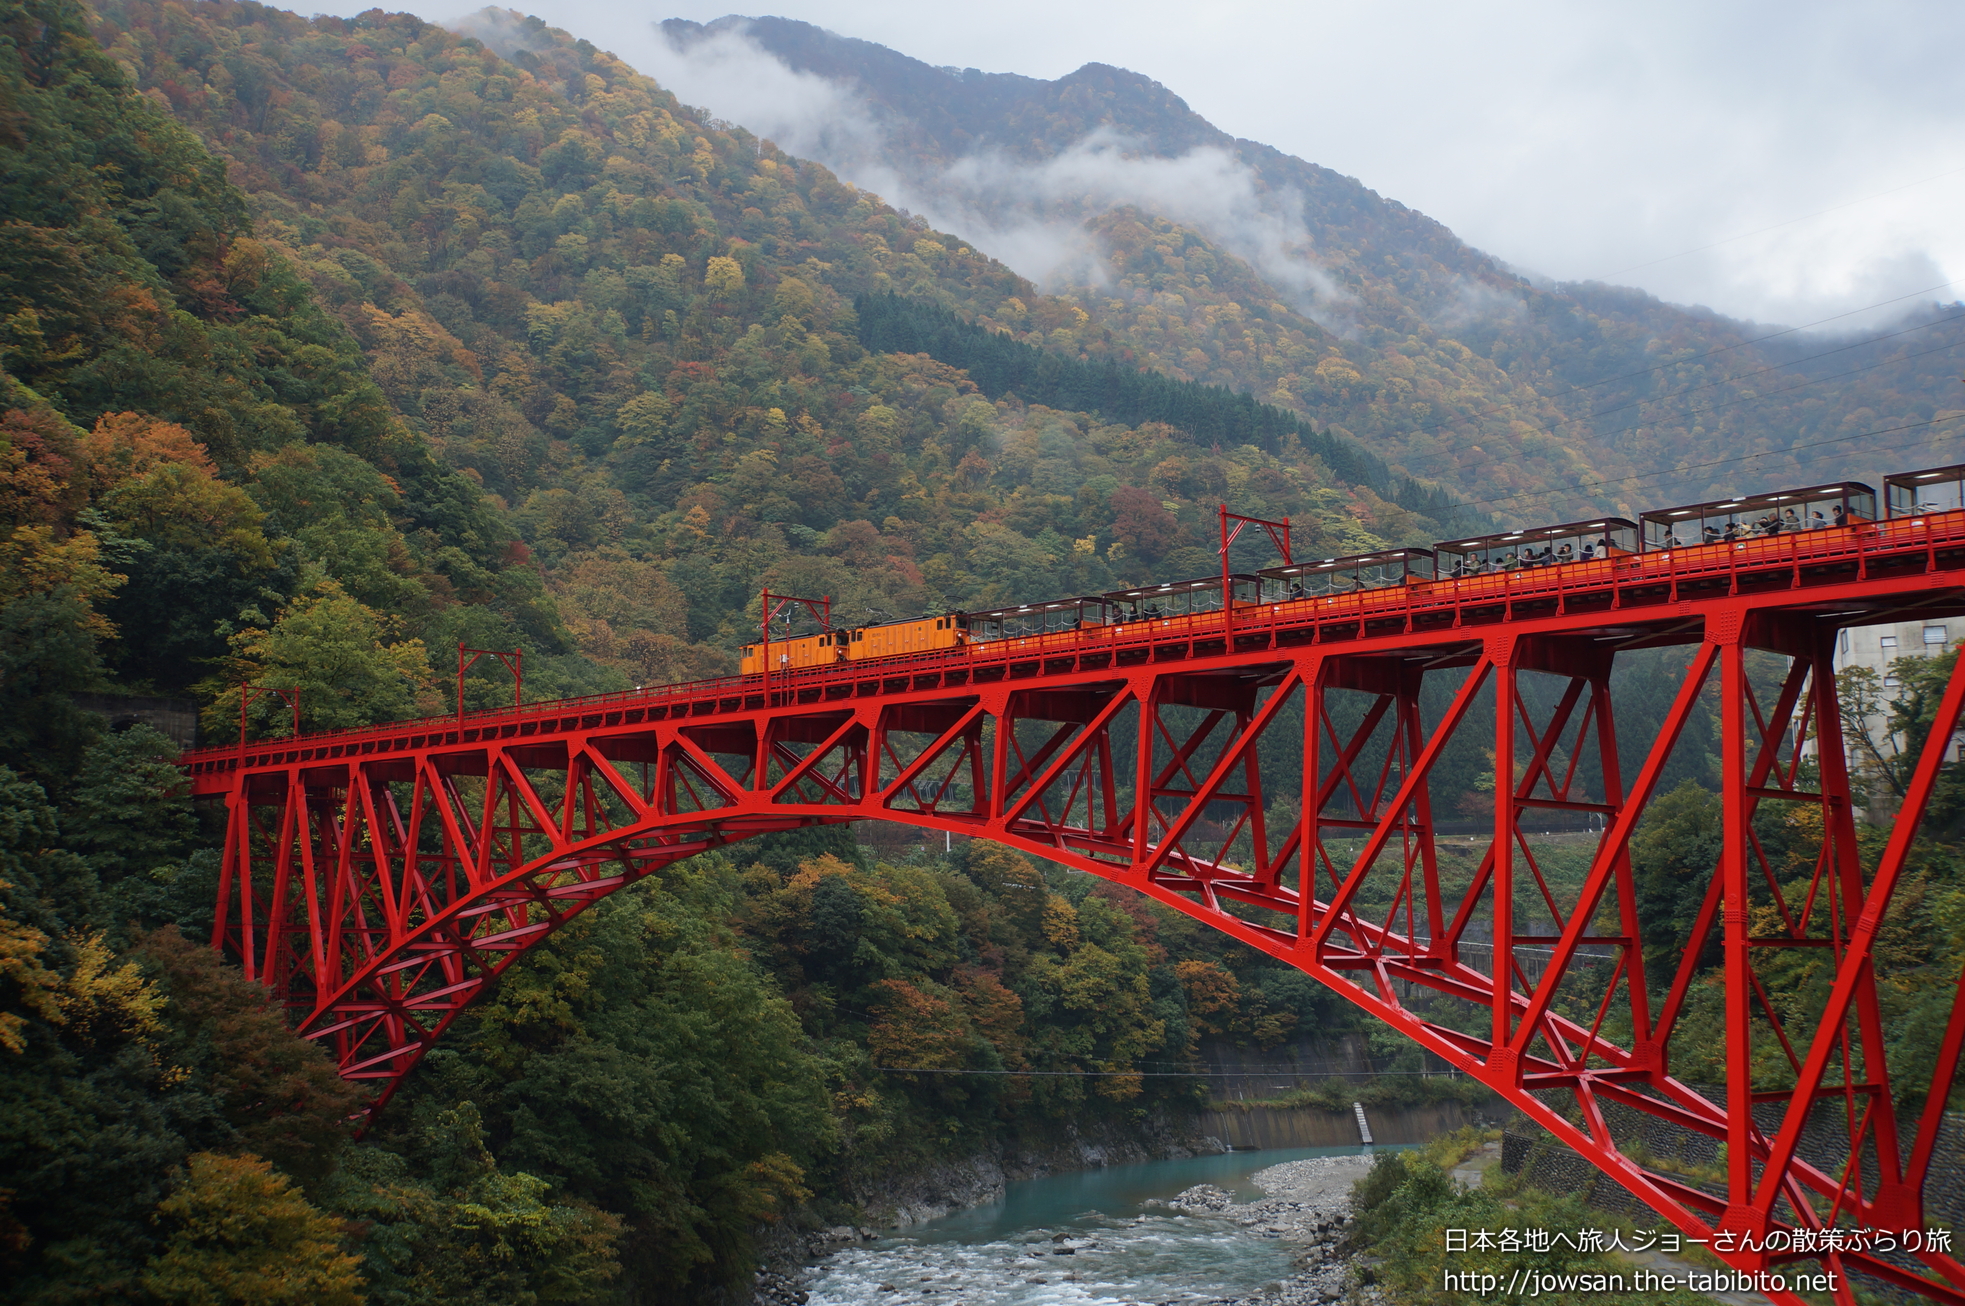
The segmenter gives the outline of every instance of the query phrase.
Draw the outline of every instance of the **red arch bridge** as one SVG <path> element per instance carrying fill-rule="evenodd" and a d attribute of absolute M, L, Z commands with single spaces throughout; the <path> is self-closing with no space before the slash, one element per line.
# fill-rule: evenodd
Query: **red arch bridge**
<path fill-rule="evenodd" d="M 1831 659 L 1843 627 L 1965 615 L 1965 512 L 1248 609 L 1183 625 L 1144 624 L 621 694 L 202 750 L 185 759 L 195 790 L 229 811 L 216 940 L 276 991 L 349 1076 L 392 1090 L 454 1018 L 526 950 L 592 903 L 674 861 L 766 832 L 869 818 L 990 839 L 1145 893 L 1303 971 L 1488 1087 L 1740 1271 L 1828 1270 L 1848 1301 L 1850 1272 L 1944 1301 L 1965 1302 L 1965 1272 L 1949 1253 L 1900 1237 L 1895 1251 L 1834 1230 L 1916 1231 L 1945 1222 L 1925 1192 L 1965 1031 L 1965 1004 L 1947 990 L 1941 1043 L 1912 1083 L 1892 1075 L 1878 934 L 1913 867 L 1917 835 L 1958 730 L 1965 675 L 1953 673 L 1882 851 L 1861 848 Z M 1718 717 L 1724 840 L 1715 866 L 1687 868 L 1680 900 L 1700 903 L 1689 929 L 1658 926 L 1632 874 L 1631 838 L 1689 721 L 1701 711 Z M 1493 757 L 1476 836 L 1439 834 L 1431 791 L 1458 739 Z M 1613 670 L 1633 657 L 1668 658 L 1675 694 L 1649 705 L 1643 740 L 1617 740 Z M 1756 831 L 1795 813 L 1820 845 L 1801 865 L 1774 866 Z M 1705 1174 L 1647 1163 L 1659 1129 L 1707 1142 Z M 1674 1077 L 1692 1039 L 1708 1058 L 1724 1033 L 1722 1087 Z M 1556 875 L 1541 830 L 1566 821 L 1588 869 Z M 1815 979 L 1776 998 L 1762 978 L 1801 949 Z M 1465 785 L 1450 820 L 1469 816 Z"/>

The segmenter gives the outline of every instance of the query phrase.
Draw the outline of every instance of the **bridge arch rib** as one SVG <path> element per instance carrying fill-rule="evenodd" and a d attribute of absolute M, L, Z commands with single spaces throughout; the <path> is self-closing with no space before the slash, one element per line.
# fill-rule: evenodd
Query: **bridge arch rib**
<path fill-rule="evenodd" d="M 350 1076 L 393 1088 L 456 1016 L 525 951 L 596 901 L 683 858 L 773 831 L 871 819 L 989 839 L 1132 888 L 1300 969 L 1493 1090 L 1737 1269 L 1776 1270 L 1839 1223 L 1900 1230 L 1932 1223 L 1923 1189 L 1965 1033 L 1965 1006 L 1955 1001 L 1930 1083 L 1892 1086 L 1873 951 L 1965 709 L 1965 669 L 1953 673 L 1887 848 L 1867 864 L 1858 847 L 1830 656 L 1835 629 L 1901 611 L 1965 613 L 1965 588 L 1924 573 L 1628 607 L 1528 610 L 1432 629 L 1262 630 L 988 664 L 957 659 L 871 679 L 842 673 L 680 704 L 569 713 L 509 731 L 407 727 L 391 743 L 249 746 L 193 775 L 200 790 L 229 804 L 218 942 L 276 991 Z M 1666 935 L 1632 872 L 1631 838 L 1688 720 L 1718 703 L 1725 839 L 1691 929 Z M 1683 651 L 1686 673 L 1655 737 L 1619 741 L 1612 673 L 1620 655 L 1654 647 Z M 1724 982 L 1725 1087 L 1704 1092 L 1676 1077 L 1701 957 L 1717 950 Z M 1632 1111 L 1725 1144 L 1724 1186 L 1650 1170 L 1611 1122 Z M 1965 1302 L 1965 1271 L 1946 1253 L 1893 1254 L 1849 1246 L 1807 1256 L 1938 1299 Z M 1432 804 L 1443 768 L 1471 745 L 1493 757 L 1481 835 L 1446 850 Z M 1756 813 L 1805 810 L 1820 843 L 1799 901 L 1758 846 Z M 1824 949 L 1835 981 L 1807 1013 L 1770 1001 L 1761 974 L 1788 948 Z M 1578 874 L 1557 874 L 1533 833 L 1547 819 L 1568 820 L 1588 854 Z M 1782 1048 L 1778 1084 L 1756 1050 Z"/>

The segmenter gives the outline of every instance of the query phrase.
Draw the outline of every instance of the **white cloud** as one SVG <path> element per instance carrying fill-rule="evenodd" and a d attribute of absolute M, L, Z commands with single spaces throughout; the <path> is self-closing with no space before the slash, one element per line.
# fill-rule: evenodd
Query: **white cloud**
<path fill-rule="evenodd" d="M 1450 226 L 1464 239 L 1514 265 L 1566 280 L 1603 279 L 1760 321 L 1805 322 L 1965 274 L 1965 172 L 1926 181 L 1965 164 L 1965 102 L 1955 92 L 1965 9 L 1951 0 L 1734 0 L 1657 0 L 1645 6 L 1578 5 L 1565 0 L 1412 0 L 1396 6 L 1317 0 L 1219 0 L 1215 2 L 1007 0 L 953 11 L 900 0 L 785 0 L 772 10 L 933 63 L 1056 77 L 1092 60 L 1130 68 L 1163 82 L 1221 128 L 1335 169 Z M 718 2 L 636 12 L 594 0 L 553 0 L 538 12 L 656 74 L 653 23 L 672 15 L 707 21 L 727 12 Z"/>
<path fill-rule="evenodd" d="M 847 179 L 971 243 L 1048 288 L 1105 283 L 1106 261 L 1084 220 L 1096 213 L 1129 204 L 1198 228 L 1258 269 L 1301 309 L 1340 325 L 1346 294 L 1316 265 L 1296 196 L 1265 193 L 1251 170 L 1223 149 L 1203 148 L 1174 159 L 1145 155 L 1136 143 L 1109 132 L 1097 132 L 1041 164 L 1029 164 L 993 150 L 970 155 L 928 177 L 903 177 L 888 164 L 883 127 L 849 86 L 790 68 L 733 26 L 678 45 L 658 37 L 617 44 L 614 50 L 690 103 L 744 126 L 797 155 L 818 159 Z"/>

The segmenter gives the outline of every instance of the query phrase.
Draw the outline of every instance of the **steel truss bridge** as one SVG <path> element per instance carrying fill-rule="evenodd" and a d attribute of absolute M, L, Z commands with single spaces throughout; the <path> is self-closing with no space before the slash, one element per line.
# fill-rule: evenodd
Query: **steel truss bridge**
<path fill-rule="evenodd" d="M 1850 1271 L 1935 1299 L 1965 1303 L 1965 1269 L 1947 1251 L 1878 1251 L 1829 1230 L 1917 1230 L 1935 1222 L 1924 1192 L 1965 1032 L 1965 1004 L 1951 991 L 1935 1071 L 1893 1081 L 1877 945 L 1959 727 L 1965 673 L 1953 672 L 1882 853 L 1861 856 L 1831 656 L 1844 626 L 1965 615 L 1965 513 L 1956 513 L 1248 609 L 1186 625 L 1141 625 L 626 693 L 201 750 L 185 758 L 194 789 L 229 812 L 215 941 L 275 991 L 351 1079 L 375 1081 L 385 1099 L 453 1020 L 528 949 L 594 902 L 681 859 L 767 832 L 871 818 L 991 840 L 1132 888 L 1298 968 L 1492 1090 L 1739 1271 L 1835 1271 L 1838 1301 L 1852 1301 Z M 1683 872 L 1703 902 L 1689 931 L 1666 938 L 1643 914 L 1630 843 L 1690 717 L 1705 710 L 1720 719 L 1723 851 L 1716 864 Z M 1612 674 L 1620 658 L 1659 648 L 1685 670 L 1655 736 L 1619 748 Z M 1438 835 L 1429 781 L 1451 742 L 1470 735 L 1494 760 L 1477 841 Z M 1647 1118 L 1724 1145 L 1705 1177 L 1665 1172 L 1613 1122 Z M 1589 824 L 1587 873 L 1552 879 L 1534 833 L 1555 821 Z M 1809 865 L 1777 867 L 1760 843 L 1765 821 L 1795 811 L 1820 835 Z M 1672 1072 L 1693 1037 L 1710 1053 L 1723 1018 L 1725 1087 L 1701 1091 Z M 1805 994 L 1770 994 L 1762 972 L 1811 948 L 1819 978 Z"/>

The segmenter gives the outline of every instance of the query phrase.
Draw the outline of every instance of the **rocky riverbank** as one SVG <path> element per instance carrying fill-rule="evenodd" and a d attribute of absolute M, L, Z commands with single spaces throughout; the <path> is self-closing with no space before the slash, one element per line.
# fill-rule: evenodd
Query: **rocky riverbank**
<path fill-rule="evenodd" d="M 853 1185 L 847 1195 L 859 1207 L 864 1224 L 799 1228 L 795 1219 L 757 1232 L 765 1263 L 756 1276 L 748 1302 L 752 1306 L 803 1306 L 810 1265 L 832 1253 L 962 1211 L 1002 1201 L 1008 1183 L 1112 1166 L 1216 1154 L 1230 1150 L 1220 1139 L 1196 1133 L 1191 1127 L 1158 1118 L 1143 1128 L 1081 1130 L 1073 1125 L 1052 1136 L 1000 1143 L 986 1152 L 911 1171 L 887 1174 Z"/>
<path fill-rule="evenodd" d="M 864 1223 L 885 1230 L 902 1230 L 964 1210 L 1001 1201 L 1008 1183 L 1103 1167 L 1221 1153 L 1229 1149 L 1219 1140 L 1170 1123 L 1156 1122 L 1143 1129 L 1112 1129 L 1082 1131 L 1073 1126 L 1052 1137 L 1004 1143 L 990 1150 L 956 1161 L 861 1182 L 849 1196 L 862 1208 Z"/>
<path fill-rule="evenodd" d="M 976 1239 L 918 1241 L 913 1234 L 890 1235 L 866 1226 L 842 1226 L 805 1235 L 803 1266 L 784 1264 L 760 1277 L 756 1300 L 763 1306 L 798 1306 L 807 1301 L 835 1306 L 1033 1306 L 1070 1301 L 1126 1302 L 1131 1306 L 1385 1306 L 1380 1288 L 1360 1284 L 1343 1246 L 1352 1221 L 1351 1186 L 1368 1170 L 1371 1158 L 1352 1155 L 1298 1160 L 1270 1166 L 1246 1178 L 1264 1197 L 1245 1203 L 1212 1182 L 1193 1185 L 1171 1198 L 1137 1198 L 1136 1214 L 1083 1215 L 1060 1222 L 1055 1209 L 1026 1225 L 991 1230 Z M 1274 1286 L 1259 1291 L 1231 1286 L 1261 1282 L 1249 1273 L 1258 1264 Z"/>
<path fill-rule="evenodd" d="M 1220 1299 L 1218 1306 L 1320 1306 L 1323 1302 L 1375 1306 L 1382 1300 L 1379 1288 L 1356 1284 L 1351 1259 L 1341 1251 L 1350 1221 L 1352 1185 L 1369 1170 L 1373 1159 L 1367 1156 L 1342 1156 L 1300 1160 L 1269 1167 L 1250 1176 L 1250 1182 L 1268 1196 L 1252 1203 L 1238 1204 L 1226 1191 L 1208 1184 L 1189 1189 L 1164 1204 L 1187 1214 L 1227 1216 L 1260 1237 L 1281 1239 L 1291 1246 L 1296 1272 L 1278 1287 L 1256 1295 Z"/>

